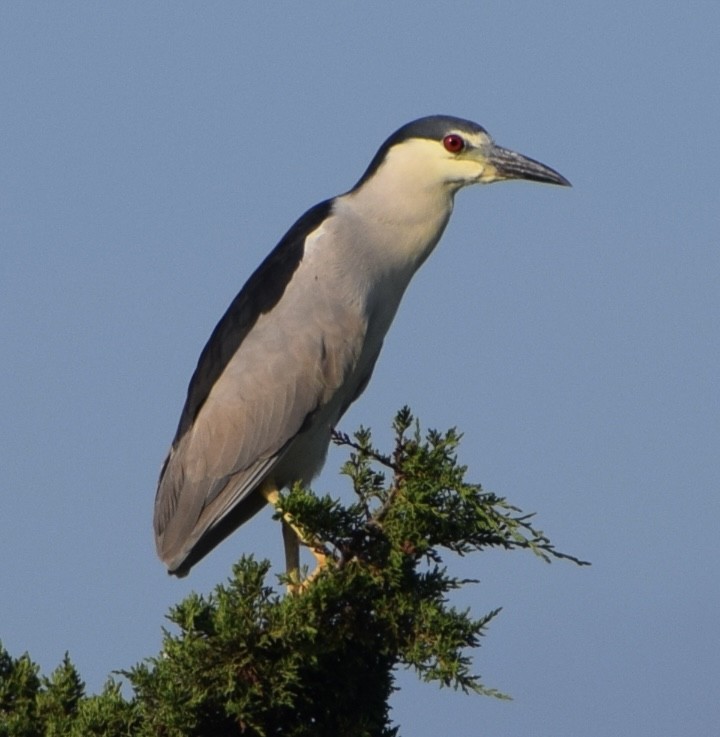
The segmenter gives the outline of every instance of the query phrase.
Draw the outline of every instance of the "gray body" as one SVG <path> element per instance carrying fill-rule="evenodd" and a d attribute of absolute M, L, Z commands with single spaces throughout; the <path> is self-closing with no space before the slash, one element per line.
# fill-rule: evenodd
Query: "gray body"
<path fill-rule="evenodd" d="M 551 169 L 495 146 L 481 126 L 455 118 L 435 116 L 404 126 L 384 144 L 357 185 L 346 194 L 322 203 L 303 215 L 246 284 L 216 328 L 200 358 L 190 386 L 176 436 L 161 473 L 155 503 L 155 530 L 158 552 L 172 574 L 181 575 L 265 504 L 261 486 L 279 489 L 298 481 L 308 483 L 322 467 L 334 425 L 368 383 L 386 334 L 412 276 L 435 247 L 450 217 L 455 191 L 469 183 L 521 177 L 567 185 L 567 181 Z M 449 132 L 462 136 L 467 150 L 482 151 L 471 158 L 474 170 L 441 147 Z M 523 163 L 525 174 L 511 170 Z M 505 160 L 507 172 L 497 164 Z"/>

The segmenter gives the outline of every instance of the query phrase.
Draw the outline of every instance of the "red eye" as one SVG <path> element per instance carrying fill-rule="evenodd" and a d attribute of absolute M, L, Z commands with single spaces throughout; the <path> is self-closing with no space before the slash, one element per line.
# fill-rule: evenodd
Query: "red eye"
<path fill-rule="evenodd" d="M 462 151 L 465 147 L 465 143 L 462 137 L 456 134 L 450 134 L 444 137 L 443 142 L 444 146 L 448 152 L 456 154 Z"/>

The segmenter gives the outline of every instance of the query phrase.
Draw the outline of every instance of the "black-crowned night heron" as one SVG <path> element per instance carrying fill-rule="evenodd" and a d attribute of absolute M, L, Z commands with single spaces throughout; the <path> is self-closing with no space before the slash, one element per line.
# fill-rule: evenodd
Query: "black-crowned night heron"
<path fill-rule="evenodd" d="M 277 500 L 277 491 L 298 481 L 308 483 L 322 467 L 335 424 L 368 383 L 388 329 L 411 278 L 437 244 L 452 212 L 455 193 L 464 186 L 518 178 L 569 186 L 567 180 L 548 166 L 495 145 L 486 131 L 476 123 L 449 116 L 428 116 L 405 125 L 385 141 L 356 185 L 349 192 L 311 207 L 290 229 L 246 283 L 216 327 L 202 353 L 188 389 L 187 398 L 172 446 L 161 470 L 153 514 L 157 551 L 171 573 L 181 576 L 264 505 Z M 288 569 L 298 567 L 298 532 L 287 518 L 283 524 Z"/>

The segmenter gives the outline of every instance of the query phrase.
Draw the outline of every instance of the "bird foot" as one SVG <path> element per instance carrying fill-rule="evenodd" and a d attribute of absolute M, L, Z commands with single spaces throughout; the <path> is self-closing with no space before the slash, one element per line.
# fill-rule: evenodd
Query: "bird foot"
<path fill-rule="evenodd" d="M 289 580 L 287 588 L 289 594 L 298 594 L 305 590 L 317 576 L 334 558 L 323 545 L 310 539 L 295 523 L 291 516 L 287 514 L 282 514 L 282 529 L 285 553 L 286 570 Z M 300 580 L 300 544 L 308 547 L 316 561 L 316 567 L 304 580 Z M 260 489 L 266 499 L 273 507 L 277 507 L 279 492 L 274 485 L 268 484 Z"/>
<path fill-rule="evenodd" d="M 287 572 L 291 579 L 287 586 L 288 593 L 294 595 L 304 592 L 323 570 L 328 566 L 330 562 L 334 561 L 334 557 L 324 548 L 309 547 L 316 560 L 316 565 L 313 571 L 302 580 L 299 580 L 299 569 L 295 568 Z"/>

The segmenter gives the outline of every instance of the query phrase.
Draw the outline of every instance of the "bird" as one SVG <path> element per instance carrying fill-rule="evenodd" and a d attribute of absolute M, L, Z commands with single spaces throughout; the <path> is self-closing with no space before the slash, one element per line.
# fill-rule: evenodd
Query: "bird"
<path fill-rule="evenodd" d="M 266 504 L 277 504 L 279 492 L 297 482 L 308 484 L 322 468 L 336 423 L 368 385 L 385 337 L 411 278 L 437 245 L 452 213 L 455 194 L 464 186 L 519 179 L 570 187 L 569 181 L 551 167 L 496 144 L 482 125 L 451 115 L 431 115 L 405 124 L 385 140 L 356 184 L 345 193 L 315 205 L 302 215 L 252 274 L 220 320 L 202 351 L 191 379 L 175 436 L 161 469 L 154 505 L 154 529 L 157 552 L 170 574 L 182 576 Z M 327 560 L 322 545 L 304 539 L 302 532 L 287 515 L 281 520 L 288 572 L 298 569 L 300 543 L 308 544 L 321 567 Z"/>

